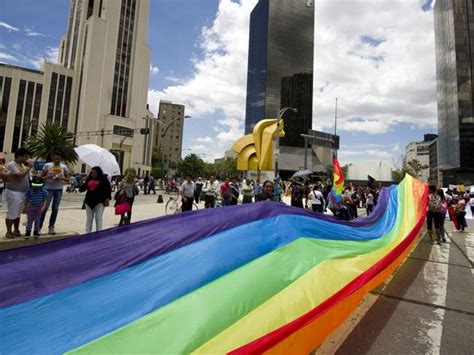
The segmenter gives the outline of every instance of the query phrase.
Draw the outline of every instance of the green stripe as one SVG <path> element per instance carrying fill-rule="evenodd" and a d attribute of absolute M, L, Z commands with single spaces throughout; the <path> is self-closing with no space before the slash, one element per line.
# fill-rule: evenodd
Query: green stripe
<path fill-rule="evenodd" d="M 374 251 L 387 245 L 399 235 L 400 219 L 405 215 L 402 210 L 405 206 L 404 183 L 398 187 L 398 199 L 397 222 L 389 233 L 381 239 L 366 241 L 335 241 L 301 238 L 277 250 L 251 262 L 185 296 L 117 330 L 72 351 L 74 353 L 146 353 L 155 352 L 171 354 L 176 353 L 189 353 L 212 338 L 289 285 L 318 264 L 326 260 L 353 257 Z"/>

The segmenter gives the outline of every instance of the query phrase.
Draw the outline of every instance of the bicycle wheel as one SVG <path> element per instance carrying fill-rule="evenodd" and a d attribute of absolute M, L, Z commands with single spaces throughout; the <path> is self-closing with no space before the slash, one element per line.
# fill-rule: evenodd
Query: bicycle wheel
<path fill-rule="evenodd" d="M 166 202 L 165 211 L 166 215 L 169 215 L 179 213 L 179 206 L 177 201 L 173 199 L 169 199 L 167 203 Z"/>

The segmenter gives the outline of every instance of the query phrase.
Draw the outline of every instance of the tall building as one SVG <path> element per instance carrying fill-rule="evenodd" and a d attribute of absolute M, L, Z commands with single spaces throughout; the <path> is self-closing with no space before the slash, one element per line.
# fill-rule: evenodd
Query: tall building
<path fill-rule="evenodd" d="M 463 183 L 467 182 L 474 183 L 474 84 L 473 80 L 474 30 L 474 0 L 437 0 L 434 9 L 438 105 L 438 166 L 441 173 L 443 185 Z"/>
<path fill-rule="evenodd" d="M 159 154 L 163 155 L 163 161 L 168 161 L 177 162 L 181 160 L 183 132 L 185 112 L 185 106 L 180 104 L 174 104 L 170 101 L 161 100 L 159 104 L 158 120 L 160 121 L 155 137 L 155 144 L 159 149 Z"/>
<path fill-rule="evenodd" d="M 297 113 L 287 111 L 284 116 L 286 137 L 281 140 L 281 145 L 303 147 L 303 139 L 300 134 L 306 134 L 312 127 L 312 103 L 314 28 L 314 5 L 312 0 L 260 0 L 251 13 L 250 24 L 247 93 L 245 128 L 245 134 L 251 133 L 254 125 L 263 118 L 276 118 L 280 109 L 290 105 L 298 109 Z"/>
<path fill-rule="evenodd" d="M 3 152 L 10 153 L 25 142 L 43 122 L 58 122 L 76 136 L 76 145 L 94 143 L 110 150 L 119 158 L 122 168 L 135 167 L 140 174 L 151 169 L 152 142 L 151 135 L 140 134 L 140 129 L 145 128 L 152 130 L 154 126 L 147 106 L 148 84 L 150 61 L 150 50 L 146 43 L 149 9 L 149 0 L 71 0 L 67 31 L 60 41 L 59 47 L 58 64 L 44 62 L 43 71 L 32 70 L 0 64 L 0 144 Z"/>
<path fill-rule="evenodd" d="M 418 177 L 422 182 L 428 182 L 430 177 L 430 167 L 431 169 L 430 160 L 430 147 L 432 142 L 437 139 L 437 135 L 433 134 L 424 134 L 424 141 L 414 142 L 410 142 L 406 147 L 406 151 L 403 164 L 407 166 L 409 162 L 414 160 L 418 161 L 421 165 L 426 167 L 419 172 Z"/>

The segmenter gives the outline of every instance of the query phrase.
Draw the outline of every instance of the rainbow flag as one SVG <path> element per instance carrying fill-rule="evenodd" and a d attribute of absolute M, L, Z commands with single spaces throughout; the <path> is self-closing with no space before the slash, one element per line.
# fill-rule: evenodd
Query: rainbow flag
<path fill-rule="evenodd" d="M 415 245 L 426 214 L 427 186 L 408 175 L 401 184 L 383 189 L 373 214 L 350 221 L 346 221 L 269 201 L 208 210 L 202 210 L 162 217 L 72 238 L 0 252 L 0 353 L 158 353 L 169 354 L 192 353 L 258 353 L 272 351 L 284 354 L 307 353 L 316 348 L 350 313 L 367 293 L 392 274 Z"/>
<path fill-rule="evenodd" d="M 345 181 L 342 169 L 341 168 L 337 158 L 335 154 L 333 157 L 333 186 L 332 190 L 333 194 L 334 197 L 337 202 L 341 202 L 342 198 L 342 194 L 344 191 L 344 181 Z"/>

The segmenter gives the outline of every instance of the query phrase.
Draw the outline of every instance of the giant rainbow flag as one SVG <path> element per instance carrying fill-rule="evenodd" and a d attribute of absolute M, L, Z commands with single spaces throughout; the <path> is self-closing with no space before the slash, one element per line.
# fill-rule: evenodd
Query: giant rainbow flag
<path fill-rule="evenodd" d="M 347 222 L 269 201 L 246 205 L 199 211 L 153 219 L 78 237 L 0 252 L 0 354 L 112 353 L 158 353 L 167 354 L 190 353 L 307 353 L 312 350 L 349 315 L 363 296 L 389 276 L 408 254 L 417 240 L 426 212 L 427 188 L 421 183 L 408 175 L 401 184 L 383 190 L 374 214 Z"/>

